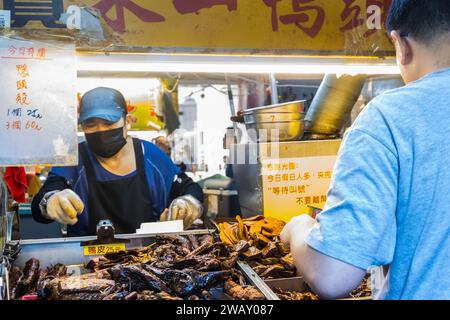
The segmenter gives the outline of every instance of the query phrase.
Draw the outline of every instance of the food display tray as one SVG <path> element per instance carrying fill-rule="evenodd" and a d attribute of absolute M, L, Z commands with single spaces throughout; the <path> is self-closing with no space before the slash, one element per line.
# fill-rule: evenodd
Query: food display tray
<path fill-rule="evenodd" d="M 85 266 L 94 256 L 84 255 L 82 244 L 88 242 L 97 240 L 97 236 L 90 236 L 88 237 L 81 237 L 49 239 L 12 241 L 10 245 L 20 247 L 20 252 L 15 259 L 12 265 L 23 268 L 28 260 L 32 258 L 40 260 L 41 268 L 45 268 L 60 263 L 67 265 L 68 274 L 81 275 L 91 272 Z M 204 229 L 202 230 L 191 230 L 182 232 L 170 233 L 148 234 L 130 234 L 116 235 L 115 239 L 120 242 L 123 238 L 126 250 L 146 247 L 154 242 L 157 236 L 174 235 L 178 236 L 214 234 L 216 230 Z M 215 288 L 210 292 L 215 300 L 235 300 L 230 296 L 223 289 Z M 261 283 L 255 283 L 238 264 L 238 267 L 246 278 L 249 284 L 253 284 L 269 301 L 272 297 L 267 295 L 266 287 L 260 288 Z"/>

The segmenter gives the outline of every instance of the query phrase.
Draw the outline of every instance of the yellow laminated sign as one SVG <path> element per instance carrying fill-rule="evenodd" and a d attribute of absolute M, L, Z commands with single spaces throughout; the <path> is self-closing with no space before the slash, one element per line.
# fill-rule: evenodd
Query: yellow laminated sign
<path fill-rule="evenodd" d="M 103 245 L 97 245 L 87 246 L 83 247 L 83 251 L 85 256 L 100 255 L 102 255 L 110 253 L 116 253 L 122 251 L 124 251 L 126 248 L 125 244 L 107 244 Z"/>

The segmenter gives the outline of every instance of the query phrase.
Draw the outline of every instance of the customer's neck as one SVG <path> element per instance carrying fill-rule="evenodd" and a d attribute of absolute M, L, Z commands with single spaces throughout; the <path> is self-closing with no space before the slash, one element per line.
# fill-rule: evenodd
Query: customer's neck
<path fill-rule="evenodd" d="M 420 51 L 416 60 L 418 61 L 417 63 L 419 76 L 422 77 L 428 74 L 436 72 L 445 69 L 450 68 L 450 35 L 437 42 L 427 47 L 423 46 Z"/>

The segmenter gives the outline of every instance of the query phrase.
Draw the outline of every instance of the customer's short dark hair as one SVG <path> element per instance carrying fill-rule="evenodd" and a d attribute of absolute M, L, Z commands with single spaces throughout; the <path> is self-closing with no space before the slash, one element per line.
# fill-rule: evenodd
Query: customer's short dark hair
<path fill-rule="evenodd" d="M 392 0 L 392 4 L 386 22 L 386 29 L 390 32 L 397 29 L 403 35 L 407 35 L 420 42 L 429 43 L 438 38 L 442 35 L 450 32 L 450 0 Z"/>

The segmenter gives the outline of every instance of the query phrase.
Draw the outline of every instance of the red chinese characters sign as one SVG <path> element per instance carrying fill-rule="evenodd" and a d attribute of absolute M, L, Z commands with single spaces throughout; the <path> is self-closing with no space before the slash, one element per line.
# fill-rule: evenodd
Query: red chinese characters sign
<path fill-rule="evenodd" d="M 361 43 L 361 47 L 357 48 L 358 53 L 367 52 L 375 48 L 384 52 L 393 52 L 393 48 L 384 31 L 384 25 L 391 0 L 237 0 L 84 0 L 83 4 L 97 9 L 105 23 L 117 35 L 121 42 L 131 46 L 171 47 L 199 49 L 204 48 L 215 49 L 274 50 L 281 49 L 285 50 L 349 52 L 345 46 L 349 34 L 354 37 L 353 43 Z M 70 5 L 79 4 L 74 0 L 64 0 L 64 10 Z M 29 18 L 28 24 L 37 23 Z"/>

